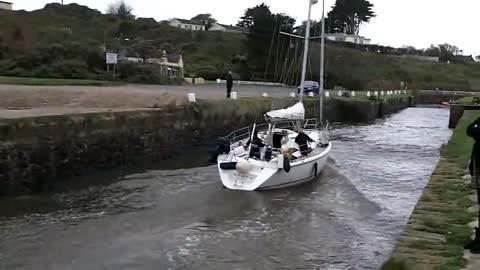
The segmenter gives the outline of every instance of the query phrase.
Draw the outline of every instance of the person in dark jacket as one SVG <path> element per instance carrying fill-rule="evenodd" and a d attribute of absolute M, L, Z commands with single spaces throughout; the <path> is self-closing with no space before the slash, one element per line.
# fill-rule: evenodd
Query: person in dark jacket
<path fill-rule="evenodd" d="M 314 140 L 310 138 L 307 134 L 304 133 L 303 129 L 300 129 L 299 128 L 297 137 L 295 139 L 295 143 L 297 143 L 299 145 L 300 151 L 302 154 L 302 155 L 306 156 L 313 151 L 310 147 L 309 148 L 308 142 L 314 142 Z"/>
<path fill-rule="evenodd" d="M 232 73 L 233 72 L 229 71 L 226 78 L 227 94 L 227 98 L 230 98 L 231 92 L 233 85 L 233 80 Z"/>
<path fill-rule="evenodd" d="M 470 174 L 472 177 L 476 176 L 480 176 L 478 173 L 480 172 L 480 122 L 480 118 L 478 118 L 472 123 L 467 127 L 467 135 L 475 140 L 475 143 L 472 150 L 472 154 L 471 156 L 469 168 Z"/>
<path fill-rule="evenodd" d="M 264 147 L 265 145 L 259 137 L 258 139 L 258 132 L 256 131 L 255 130 L 253 138 L 253 142 L 252 145 L 260 147 Z M 249 139 L 244 147 L 246 149 L 247 149 L 251 142 L 251 139 Z"/>
<path fill-rule="evenodd" d="M 480 117 L 467 127 L 467 135 L 475 140 L 475 143 L 473 147 L 469 167 L 469 171 L 476 189 L 477 193 L 477 202 L 480 207 Z M 475 228 L 476 235 L 474 240 L 464 247 L 469 250 L 473 253 L 480 253 L 480 228 Z M 480 223 L 480 209 L 478 213 L 478 219 Z"/>

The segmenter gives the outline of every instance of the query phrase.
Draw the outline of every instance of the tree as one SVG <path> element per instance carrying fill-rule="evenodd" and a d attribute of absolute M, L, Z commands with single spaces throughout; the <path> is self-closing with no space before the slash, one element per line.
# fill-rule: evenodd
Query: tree
<path fill-rule="evenodd" d="M 114 15 L 120 19 L 115 35 L 116 38 L 122 39 L 134 30 L 134 22 L 135 16 L 132 14 L 133 8 L 123 0 L 120 0 L 116 2 L 109 4 L 107 9 L 107 13 Z"/>
<path fill-rule="evenodd" d="M 436 46 L 432 44 L 430 47 L 425 50 L 425 54 L 426 56 L 439 57 L 440 55 L 440 49 Z"/>
<path fill-rule="evenodd" d="M 331 32 L 344 33 L 358 35 L 361 27 L 362 23 L 368 23 L 372 18 L 376 16 L 373 10 L 373 5 L 367 0 L 337 0 L 332 10 L 328 14 L 328 18 L 330 18 L 330 23 L 329 27 Z"/>
<path fill-rule="evenodd" d="M 107 14 L 110 14 L 118 16 L 119 18 L 123 20 L 130 19 L 134 19 L 135 17 L 132 12 L 133 11 L 133 7 L 132 7 L 123 0 L 119 0 L 119 1 L 109 4 L 107 10 Z"/>
<path fill-rule="evenodd" d="M 449 43 L 446 43 L 442 44 L 437 45 L 439 46 L 432 45 L 427 49 L 425 51 L 425 55 L 430 56 L 434 56 L 439 57 L 441 62 L 446 62 L 453 61 L 455 60 L 455 56 L 457 56 L 463 52 L 463 51 L 458 48 L 457 46 L 448 44 Z"/>
<path fill-rule="evenodd" d="M 218 22 L 217 21 L 215 18 L 214 19 L 210 13 L 207 13 L 203 14 L 199 14 L 190 19 L 193 21 L 199 22 L 205 25 L 207 30 L 214 24 Z"/>
<path fill-rule="evenodd" d="M 276 48 L 279 41 L 278 38 L 278 32 L 282 31 L 291 32 L 295 23 L 295 19 L 283 13 L 277 14 L 272 13 L 269 7 L 264 3 L 245 10 L 245 14 L 240 19 L 237 26 L 244 27 L 249 29 L 249 33 L 247 37 L 246 44 L 248 55 L 248 65 L 255 71 L 263 74 L 270 56 L 271 48 Z"/>

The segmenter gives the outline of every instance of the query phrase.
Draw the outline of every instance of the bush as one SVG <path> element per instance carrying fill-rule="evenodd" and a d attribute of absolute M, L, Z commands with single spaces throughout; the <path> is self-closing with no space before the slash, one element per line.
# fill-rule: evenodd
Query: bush
<path fill-rule="evenodd" d="M 39 78 L 53 78 L 76 79 L 90 79 L 94 76 L 90 76 L 88 67 L 85 61 L 79 60 L 64 60 L 62 61 L 58 61 L 47 65 L 43 65 L 32 71 L 32 76 Z"/>
<path fill-rule="evenodd" d="M 160 71 L 160 67 L 157 65 L 140 64 L 125 62 L 126 63 L 121 63 L 118 67 L 119 74 L 119 78 L 122 80 L 134 83 L 149 83 L 156 84 L 165 83 L 166 79 L 161 77 Z"/>

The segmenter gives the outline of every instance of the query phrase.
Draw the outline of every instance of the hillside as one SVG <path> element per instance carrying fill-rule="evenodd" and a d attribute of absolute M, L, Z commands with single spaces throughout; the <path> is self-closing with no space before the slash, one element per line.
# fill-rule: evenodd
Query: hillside
<path fill-rule="evenodd" d="M 95 79 L 104 76 L 104 46 L 109 50 L 124 52 L 129 56 L 149 58 L 160 57 L 163 49 L 169 52 L 182 53 L 186 64 L 187 73 L 201 71 L 212 71 L 234 68 L 231 59 L 242 55 L 243 35 L 228 33 L 194 32 L 178 29 L 160 23 L 150 18 L 138 18 L 124 26 L 116 16 L 103 14 L 99 11 L 75 4 L 71 4 L 63 6 L 59 4 L 48 4 L 45 8 L 31 12 L 21 11 L 0 11 L 0 75 L 18 76 L 84 78 Z M 118 39 L 118 32 L 121 28 L 125 34 L 122 39 Z"/>
<path fill-rule="evenodd" d="M 84 6 L 73 4 L 63 6 L 59 4 L 48 4 L 45 8 L 31 12 L 21 11 L 0 11 L 0 75 L 48 78 L 87 79 L 112 80 L 111 75 L 105 73 L 104 56 L 104 49 L 121 52 L 129 56 L 146 58 L 159 57 L 163 48 L 169 52 L 183 54 L 187 74 L 194 74 L 210 79 L 221 77 L 227 70 L 232 69 L 243 79 L 259 78 L 264 79 L 264 71 L 251 69 L 248 64 L 256 59 L 248 59 L 246 42 L 247 38 L 241 34 L 214 32 L 192 32 L 171 27 L 149 18 L 139 18 L 126 22 L 113 15 L 107 15 Z M 328 87 L 341 86 L 353 89 L 398 88 L 401 81 L 405 81 L 410 89 L 480 90 L 480 64 L 453 64 L 424 62 L 347 48 L 331 43 L 326 48 L 326 81 Z M 120 67 L 119 79 L 132 82 L 165 83 L 154 66 L 128 64 Z M 319 47 L 317 43 L 312 46 L 311 63 L 308 78 L 318 80 Z M 277 59 L 274 52 L 266 80 L 279 79 L 271 69 L 284 61 L 283 57 Z M 285 80 L 292 84 L 298 84 L 299 80 L 300 61 L 292 66 L 292 77 Z M 269 48 L 269 44 L 255 44 L 260 47 Z"/>

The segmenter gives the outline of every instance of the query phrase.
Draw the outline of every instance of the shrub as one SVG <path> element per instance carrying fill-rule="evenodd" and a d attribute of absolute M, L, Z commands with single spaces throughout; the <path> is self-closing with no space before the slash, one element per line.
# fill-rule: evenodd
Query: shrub
<path fill-rule="evenodd" d="M 119 74 L 119 78 L 122 80 L 134 83 L 147 83 L 158 84 L 166 82 L 166 78 L 162 78 L 160 72 L 160 68 L 158 65 L 140 64 L 125 62 L 126 63 L 121 63 L 118 67 Z"/>

